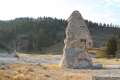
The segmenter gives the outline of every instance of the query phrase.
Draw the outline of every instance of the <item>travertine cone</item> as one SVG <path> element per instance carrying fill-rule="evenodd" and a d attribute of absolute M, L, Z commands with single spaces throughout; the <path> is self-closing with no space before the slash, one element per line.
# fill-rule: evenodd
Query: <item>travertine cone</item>
<path fill-rule="evenodd" d="M 92 65 L 91 58 L 88 56 L 87 51 L 86 49 L 92 47 L 92 43 L 93 45 L 92 41 L 88 28 L 86 25 L 84 20 L 79 12 L 80 11 L 74 11 L 68 19 L 68 24 L 66 30 L 66 38 L 64 42 L 65 44 L 63 51 L 63 57 L 61 62 L 61 66 L 67 68 L 90 68 Z"/>

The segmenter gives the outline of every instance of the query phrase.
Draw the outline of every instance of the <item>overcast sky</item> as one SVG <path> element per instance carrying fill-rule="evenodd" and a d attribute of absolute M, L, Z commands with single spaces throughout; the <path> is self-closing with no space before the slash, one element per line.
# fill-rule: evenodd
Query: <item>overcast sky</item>
<path fill-rule="evenodd" d="M 80 12 L 85 19 L 92 20 L 94 22 L 111 23 L 120 25 L 120 0 L 0 0 L 0 20 L 8 20 L 13 19 L 17 17 L 32 17 L 36 18 L 42 16 L 55 17 L 60 18 L 67 19 L 72 12 L 72 11 L 76 10 L 80 11 Z"/>

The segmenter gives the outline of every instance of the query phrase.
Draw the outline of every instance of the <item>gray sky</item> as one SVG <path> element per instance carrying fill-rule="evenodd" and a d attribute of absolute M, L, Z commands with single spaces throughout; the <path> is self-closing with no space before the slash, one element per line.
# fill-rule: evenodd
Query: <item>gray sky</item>
<path fill-rule="evenodd" d="M 67 19 L 72 12 L 72 11 L 76 10 L 80 11 L 80 12 L 85 19 L 92 20 L 94 22 L 110 23 L 116 24 L 120 25 L 120 0 L 0 0 L 0 20 L 8 20 L 13 19 L 17 17 L 32 17 L 36 18 L 42 16 L 55 17 L 60 18 Z"/>

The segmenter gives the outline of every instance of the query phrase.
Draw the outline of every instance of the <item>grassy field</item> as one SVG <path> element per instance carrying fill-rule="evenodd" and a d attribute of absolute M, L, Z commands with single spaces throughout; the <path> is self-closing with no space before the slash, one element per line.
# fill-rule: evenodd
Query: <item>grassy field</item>
<path fill-rule="evenodd" d="M 58 64 L 43 64 L 45 65 L 41 64 L 29 64 L 25 63 L 27 64 L 20 63 L 22 64 L 18 63 L 20 64 L 10 64 L 5 66 L 1 66 L 0 69 L 0 80 L 92 80 L 92 76 L 94 75 L 87 70 L 82 71 L 76 70 L 71 70 L 61 69 Z M 100 58 L 96 58 L 98 59 L 93 59 L 93 63 L 97 63 L 105 65 L 113 65 L 120 64 L 120 60 L 114 59 Z M 29 58 L 31 57 L 41 59 L 49 60 L 50 62 L 51 58 L 53 61 L 56 60 L 56 59 L 52 59 L 57 57 L 58 57 L 57 60 L 58 58 L 59 60 L 61 55 L 36 55 L 22 54 L 19 56 L 23 57 L 21 56 L 29 56 Z M 100 72 L 99 70 L 97 73 Z M 101 73 L 103 73 L 102 71 Z"/>
<path fill-rule="evenodd" d="M 0 69 L 0 80 L 91 80 L 91 74 L 87 73 L 75 73 L 67 71 L 64 70 L 59 68 L 58 66 L 54 65 L 43 65 L 45 66 L 41 65 L 37 65 L 25 64 L 11 64 L 13 65 L 9 65 L 5 67 Z"/>
<path fill-rule="evenodd" d="M 102 58 L 96 58 L 98 59 L 94 59 L 93 62 L 93 63 L 97 63 L 105 65 L 120 65 L 120 59 L 114 59 Z"/>

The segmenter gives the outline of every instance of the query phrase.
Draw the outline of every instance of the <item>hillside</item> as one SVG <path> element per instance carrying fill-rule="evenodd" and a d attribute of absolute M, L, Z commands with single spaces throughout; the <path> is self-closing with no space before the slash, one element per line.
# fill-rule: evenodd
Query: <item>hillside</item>
<path fill-rule="evenodd" d="M 65 20 L 55 18 L 47 17 L 41 17 L 36 19 L 32 18 L 17 18 L 13 20 L 5 21 L 0 21 L 0 48 L 3 49 L 8 50 L 12 50 L 17 49 L 17 51 L 41 51 L 39 52 L 44 51 L 42 52 L 46 51 L 48 52 L 55 51 L 62 51 L 62 49 L 64 45 L 63 40 L 64 42 L 65 34 L 65 29 L 67 25 L 67 21 Z M 94 43 L 94 47 L 103 47 L 108 39 L 112 37 L 112 36 L 116 36 L 116 37 L 120 38 L 120 28 L 117 26 L 110 24 L 106 24 L 96 23 L 86 20 L 85 20 L 91 33 Z"/>

